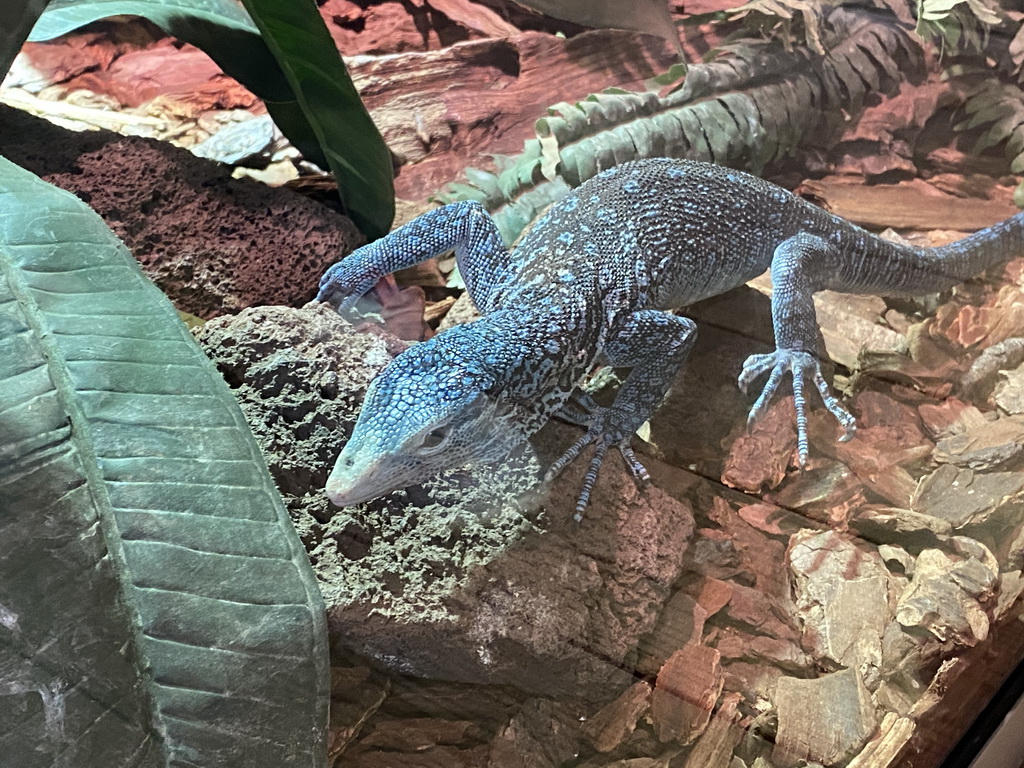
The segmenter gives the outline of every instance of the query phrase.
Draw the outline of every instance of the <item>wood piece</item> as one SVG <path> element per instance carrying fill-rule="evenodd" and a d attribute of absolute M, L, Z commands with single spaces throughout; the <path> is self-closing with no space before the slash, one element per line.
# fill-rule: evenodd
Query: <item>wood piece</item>
<path fill-rule="evenodd" d="M 939 439 L 963 432 L 986 421 L 985 417 L 976 407 L 954 397 L 950 397 L 939 403 L 924 403 L 919 406 L 919 413 L 926 432 L 934 439 Z"/>
<path fill-rule="evenodd" d="M 866 186 L 860 183 L 844 182 L 834 178 L 826 178 L 814 182 L 815 191 L 825 199 L 833 212 L 862 226 L 868 227 L 924 230 L 941 229 L 973 232 L 1013 216 L 1018 210 L 1008 202 L 958 198 L 940 193 L 925 182 L 915 182 L 903 184 Z"/>
<path fill-rule="evenodd" d="M 723 695 L 721 702 L 708 727 L 698 740 L 684 763 L 684 768 L 727 768 L 731 763 L 734 749 L 744 733 L 738 724 L 740 719 L 738 707 L 743 697 L 739 692 Z"/>
<path fill-rule="evenodd" d="M 973 470 L 945 464 L 922 479 L 911 502 L 912 510 L 949 522 L 956 530 L 968 525 L 981 525 L 993 520 L 1014 520 L 1020 515 L 1014 505 L 1024 496 L 1024 477 L 1018 472 L 1000 472 L 978 473 Z"/>
<path fill-rule="evenodd" d="M 988 637 L 990 621 L 982 602 L 991 602 L 994 597 L 994 588 L 998 581 L 998 571 L 992 569 L 991 565 L 974 557 L 956 558 L 938 549 L 926 549 L 918 556 L 912 581 L 900 596 L 896 608 L 895 617 L 902 626 L 910 628 L 918 627 L 927 630 L 943 643 L 951 639 L 958 644 L 972 646 Z"/>
<path fill-rule="evenodd" d="M 700 645 L 688 644 L 673 654 L 659 672 L 651 703 L 651 717 L 657 737 L 662 742 L 676 741 L 683 744 L 688 744 L 704 731 L 709 721 L 713 707 L 722 690 L 723 678 L 719 651 Z"/>
<path fill-rule="evenodd" d="M 675 651 L 690 643 L 699 643 L 702 637 L 707 611 L 692 596 L 681 590 L 675 593 L 666 604 L 652 633 L 641 639 L 638 648 L 637 672 L 644 675 L 655 675 Z"/>
<path fill-rule="evenodd" d="M 877 725 L 874 708 L 870 695 L 856 669 L 850 668 L 809 680 L 784 677 L 777 682 L 775 701 L 778 713 L 778 733 L 772 759 L 778 766 L 795 766 L 803 759 L 831 766 L 848 759 L 865 744 Z"/>
<path fill-rule="evenodd" d="M 467 0 L 429 0 L 429 5 L 447 16 L 451 19 L 469 28 L 491 37 L 505 37 L 518 34 L 520 30 L 511 24 L 485 5 Z"/>
<path fill-rule="evenodd" d="M 1014 283 L 1000 286 L 995 293 L 986 298 L 968 303 L 951 302 L 941 306 L 935 316 L 932 331 L 965 348 L 993 346 L 1006 340 L 1024 335 L 1024 292 Z"/>
<path fill-rule="evenodd" d="M 496 734 L 491 744 L 488 768 L 555 768 L 578 754 L 582 737 L 579 720 L 582 713 L 576 705 L 547 699 L 534 698 L 527 701 L 505 727 Z"/>
<path fill-rule="evenodd" d="M 729 627 L 722 627 L 709 640 L 720 653 L 723 659 L 734 660 L 747 660 L 764 662 L 792 672 L 806 672 L 813 667 L 812 660 L 794 641 L 750 633 Z"/>
<path fill-rule="evenodd" d="M 390 148 L 406 162 L 396 180 L 396 194 L 409 199 L 422 199 L 460 177 L 465 166 L 493 167 L 489 154 L 518 154 L 525 140 L 534 136 L 534 121 L 548 106 L 563 99 L 571 102 L 613 85 L 642 89 L 644 80 L 667 69 L 674 60 L 667 45 L 657 38 L 616 30 L 594 30 L 566 39 L 533 31 L 502 39 L 468 40 L 438 51 L 412 52 L 383 57 L 358 57 L 347 62 L 355 84 Z M 616 73 L 609 73 L 607 62 L 616 61 Z"/>
<path fill-rule="evenodd" d="M 401 752 L 421 752 L 438 745 L 459 745 L 479 734 L 479 729 L 471 721 L 421 717 L 417 718 L 389 719 L 380 718 L 374 721 L 372 731 L 359 741 L 360 750 L 369 748 Z"/>
<path fill-rule="evenodd" d="M 827 659 L 844 666 L 880 666 L 882 659 L 882 634 L 891 617 L 888 603 L 889 573 L 877 552 L 863 545 L 859 546 L 835 531 L 804 531 L 792 537 L 788 553 L 789 566 L 794 578 L 794 598 L 803 626 L 803 643 L 817 659 Z"/>
<path fill-rule="evenodd" d="M 731 444 L 721 481 L 728 486 L 750 492 L 756 492 L 777 487 L 784 477 L 796 446 L 795 413 L 791 397 L 773 399 L 764 415 L 753 424 Z"/>
<path fill-rule="evenodd" d="M 988 470 L 1010 463 L 1019 457 L 1024 450 L 1024 416 L 1010 416 L 990 422 L 985 422 L 956 435 L 943 439 L 936 445 L 934 459 L 941 463 L 948 463 L 977 470 Z"/>
<path fill-rule="evenodd" d="M 696 599 L 704 608 L 708 617 L 712 616 L 725 607 L 731 597 L 734 584 L 713 577 L 700 577 L 695 587 Z"/>
<path fill-rule="evenodd" d="M 846 768 L 887 768 L 895 763 L 895 758 L 914 734 L 916 724 L 911 718 L 901 717 L 889 711 L 884 716 L 877 735 L 868 743 L 864 749 L 852 759 Z"/>
<path fill-rule="evenodd" d="M 639 719 L 647 713 L 651 705 L 652 689 L 648 682 L 640 681 L 629 687 L 613 701 L 606 705 L 585 723 L 583 731 L 591 740 L 596 750 L 601 753 L 609 753 L 624 743 L 635 730 Z"/>
<path fill-rule="evenodd" d="M 986 349 L 972 364 L 961 380 L 960 384 L 963 391 L 972 398 L 979 399 L 986 398 L 998 381 L 999 371 L 1014 369 L 1024 363 L 1024 338 L 1011 337 Z"/>

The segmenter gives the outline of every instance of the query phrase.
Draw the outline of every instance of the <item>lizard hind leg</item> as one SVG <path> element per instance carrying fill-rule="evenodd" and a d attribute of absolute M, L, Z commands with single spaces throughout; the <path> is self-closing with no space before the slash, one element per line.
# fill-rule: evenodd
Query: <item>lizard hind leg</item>
<path fill-rule="evenodd" d="M 773 353 L 753 355 L 746 360 L 738 379 L 739 388 L 744 392 L 764 374 L 770 372 L 766 384 L 748 414 L 748 427 L 761 416 L 788 372 L 792 377 L 796 412 L 799 466 L 805 466 L 808 457 L 807 406 L 805 390 L 813 383 L 827 409 L 845 430 L 842 440 L 849 440 L 854 434 L 855 420 L 832 393 L 822 373 L 820 361 L 812 351 L 820 347 L 820 336 L 812 294 L 834 282 L 836 267 L 842 256 L 832 244 L 815 235 L 799 234 L 780 243 L 773 254 L 771 273 L 773 285 L 772 310 L 776 349 Z"/>

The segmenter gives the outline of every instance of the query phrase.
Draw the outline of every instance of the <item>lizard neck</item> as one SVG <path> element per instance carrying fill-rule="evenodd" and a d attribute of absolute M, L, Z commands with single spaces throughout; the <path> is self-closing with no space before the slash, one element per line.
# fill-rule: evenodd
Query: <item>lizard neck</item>
<path fill-rule="evenodd" d="M 568 398 L 579 381 L 594 365 L 598 344 L 599 324 L 591 318 L 585 302 L 576 302 L 582 309 L 578 311 L 569 305 L 549 306 L 547 312 L 528 311 L 510 308 L 498 309 L 473 323 L 474 336 L 479 340 L 471 354 L 479 357 L 479 363 L 492 372 L 495 395 L 500 397 L 503 405 L 514 413 L 514 422 L 526 438 L 535 433 Z"/>

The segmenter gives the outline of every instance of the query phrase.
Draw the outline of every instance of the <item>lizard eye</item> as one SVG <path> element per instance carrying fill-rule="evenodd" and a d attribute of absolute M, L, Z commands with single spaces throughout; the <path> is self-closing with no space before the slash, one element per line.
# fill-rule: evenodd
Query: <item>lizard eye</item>
<path fill-rule="evenodd" d="M 450 424 L 443 425 L 432 430 L 424 435 L 420 443 L 419 448 L 421 452 L 428 452 L 439 448 L 445 443 L 450 431 Z"/>

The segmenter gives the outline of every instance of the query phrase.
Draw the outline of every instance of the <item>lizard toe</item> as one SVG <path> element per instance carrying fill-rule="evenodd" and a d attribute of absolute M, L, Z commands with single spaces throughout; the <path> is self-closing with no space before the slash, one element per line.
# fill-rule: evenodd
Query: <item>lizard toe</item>
<path fill-rule="evenodd" d="M 826 408 L 845 430 L 840 440 L 846 441 L 852 438 L 856 428 L 855 419 L 833 394 L 821 371 L 819 359 L 803 350 L 778 349 L 769 355 L 754 355 L 747 359 L 740 377 L 740 387 L 748 385 L 757 377 L 770 369 L 770 375 L 762 391 L 749 412 L 748 427 L 761 417 L 775 394 L 785 374 L 789 373 L 792 377 L 797 433 L 797 452 L 800 467 L 805 466 L 809 455 L 809 447 L 806 391 L 812 382 Z"/>

